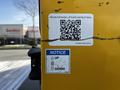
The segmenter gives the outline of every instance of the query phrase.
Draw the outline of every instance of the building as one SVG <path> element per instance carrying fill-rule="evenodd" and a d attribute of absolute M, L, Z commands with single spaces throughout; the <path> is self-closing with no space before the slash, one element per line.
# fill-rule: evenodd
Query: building
<path fill-rule="evenodd" d="M 23 32 L 23 24 L 0 24 L 0 45 L 13 44 L 21 44 L 24 37 Z"/>
<path fill-rule="evenodd" d="M 32 40 L 33 42 L 34 37 L 39 44 L 40 42 L 40 34 L 39 27 L 35 27 L 33 31 L 33 29 L 32 26 L 25 26 L 22 24 L 0 24 L 0 45 L 4 45 L 15 44 L 27 44 L 31 43 Z"/>
<path fill-rule="evenodd" d="M 40 34 L 39 27 L 35 26 L 37 27 L 34 27 L 34 31 L 32 25 L 31 27 L 30 25 L 27 29 L 26 34 L 28 38 L 34 38 L 39 39 L 40 38 Z"/>
<path fill-rule="evenodd" d="M 39 27 L 36 26 L 35 28 L 34 26 L 34 31 L 32 26 L 31 26 L 29 26 L 29 28 L 28 26 L 25 34 L 24 37 L 24 43 L 27 44 L 31 44 L 35 39 L 36 41 L 37 42 L 35 43 L 40 44 L 40 34 Z"/>

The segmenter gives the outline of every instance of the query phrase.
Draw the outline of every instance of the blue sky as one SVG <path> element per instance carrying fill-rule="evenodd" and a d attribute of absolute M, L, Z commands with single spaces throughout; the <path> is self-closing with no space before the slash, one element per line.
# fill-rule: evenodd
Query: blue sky
<path fill-rule="evenodd" d="M 15 7 L 15 6 L 12 0 L 0 0 L 0 24 L 23 24 L 28 26 L 32 25 L 31 18 L 25 15 L 24 12 L 23 12 Z M 38 22 L 39 18 L 40 17 L 36 16 L 36 22 L 35 22 L 38 27 L 39 22 L 39 20 Z"/>

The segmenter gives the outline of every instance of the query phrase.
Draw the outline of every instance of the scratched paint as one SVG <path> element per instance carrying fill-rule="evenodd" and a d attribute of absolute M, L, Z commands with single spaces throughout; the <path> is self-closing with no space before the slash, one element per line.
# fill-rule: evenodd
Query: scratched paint
<path fill-rule="evenodd" d="M 41 46 L 42 50 L 42 90 L 120 90 L 120 11 L 119 13 L 120 7 L 120 0 L 51 0 L 41 0 L 42 6 L 43 15 L 41 15 L 42 19 L 41 21 L 42 25 L 42 42 Z M 95 36 L 82 39 L 83 40 L 90 39 L 94 38 L 94 45 L 91 47 L 86 47 L 76 46 L 78 47 L 70 46 L 49 46 L 48 42 L 53 42 L 57 40 L 59 40 L 59 38 L 54 38 L 56 39 L 50 40 L 48 38 L 48 30 L 49 28 L 47 27 L 48 23 L 48 15 L 51 13 L 91 13 L 95 16 L 94 25 L 94 35 Z M 71 52 L 71 74 L 69 75 L 49 75 L 45 73 L 45 54 L 44 52 L 46 48 L 48 49 L 52 49 L 57 48 L 57 49 L 61 48 L 66 49 L 66 48 L 70 48 Z M 61 10 L 57 12 L 54 11 L 59 9 L 61 9 Z M 64 1 L 64 3 L 58 2 L 59 1 Z"/>
<path fill-rule="evenodd" d="M 97 36 L 94 36 L 94 37 L 85 38 L 78 41 L 90 40 L 89 39 L 96 39 L 96 40 L 120 40 L 120 37 L 117 37 L 115 38 L 115 37 L 108 37 L 107 39 L 106 37 L 97 37 Z M 56 39 L 41 40 L 42 42 L 53 42 L 61 39 L 60 38 L 56 38 Z M 71 41 L 71 40 L 66 40 L 66 41 Z M 72 41 L 73 41 L 73 40 Z"/>
<path fill-rule="evenodd" d="M 64 1 L 57 1 L 58 4 L 60 4 L 64 3 Z"/>

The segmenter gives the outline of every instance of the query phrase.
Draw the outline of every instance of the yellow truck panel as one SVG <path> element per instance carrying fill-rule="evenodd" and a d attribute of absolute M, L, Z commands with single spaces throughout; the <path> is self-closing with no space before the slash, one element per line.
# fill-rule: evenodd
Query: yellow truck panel
<path fill-rule="evenodd" d="M 42 58 L 42 90 L 120 90 L 120 11 L 119 13 L 120 7 L 120 0 L 59 0 L 41 0 L 41 30 L 42 40 L 41 44 Z M 52 13 L 60 14 L 64 13 L 81 14 L 89 13 L 94 15 L 94 34 L 92 38 L 93 38 L 94 42 L 92 46 L 53 46 L 49 45 L 50 40 L 49 39 L 49 35 L 48 16 Z M 46 73 L 46 49 L 70 49 L 70 74 L 50 74 Z"/>

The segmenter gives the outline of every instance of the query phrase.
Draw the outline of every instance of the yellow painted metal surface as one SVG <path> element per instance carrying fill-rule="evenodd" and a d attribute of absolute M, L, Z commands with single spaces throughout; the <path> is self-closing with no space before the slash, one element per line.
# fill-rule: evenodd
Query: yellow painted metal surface
<path fill-rule="evenodd" d="M 55 0 L 41 0 L 41 20 L 42 40 L 43 40 L 41 44 L 42 54 L 42 90 L 120 90 L 120 0 L 61 0 L 63 1 Z M 92 13 L 94 16 L 94 45 L 92 46 L 63 46 L 50 46 L 49 47 L 48 42 L 44 42 L 44 40 L 48 40 L 48 15 L 51 13 L 80 13 L 78 14 L 85 13 Z M 71 74 L 66 75 L 64 74 L 46 74 L 45 65 L 45 49 L 55 49 L 55 48 L 59 49 L 60 48 L 64 49 L 68 48 L 71 49 Z"/>

